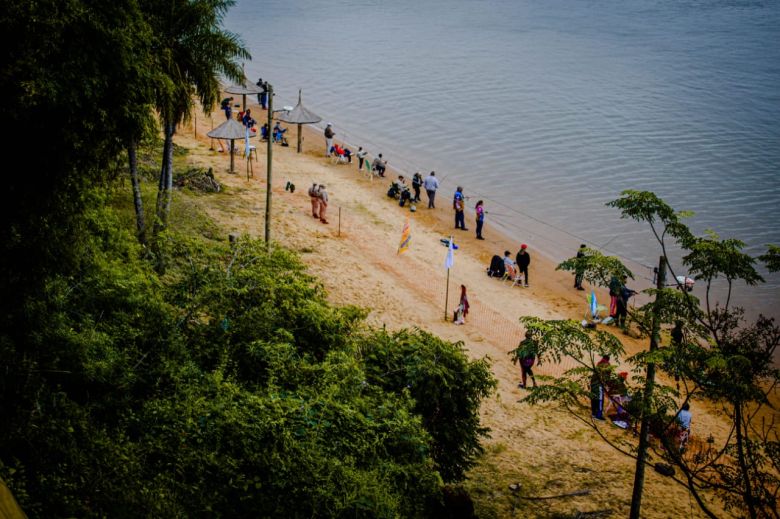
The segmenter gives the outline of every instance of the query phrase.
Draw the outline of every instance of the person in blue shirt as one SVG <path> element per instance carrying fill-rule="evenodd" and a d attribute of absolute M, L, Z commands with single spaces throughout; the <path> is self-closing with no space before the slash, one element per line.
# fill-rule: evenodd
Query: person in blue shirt
<path fill-rule="evenodd" d="M 243 116 L 242 121 L 244 125 L 245 126 L 251 129 L 254 125 L 255 127 L 256 122 L 251 116 L 251 109 L 247 109 Z"/>
<path fill-rule="evenodd" d="M 453 203 L 453 207 L 455 211 L 455 229 L 468 230 L 465 226 L 464 201 L 464 196 L 462 192 L 462 187 L 458 186 L 454 195 Z"/>

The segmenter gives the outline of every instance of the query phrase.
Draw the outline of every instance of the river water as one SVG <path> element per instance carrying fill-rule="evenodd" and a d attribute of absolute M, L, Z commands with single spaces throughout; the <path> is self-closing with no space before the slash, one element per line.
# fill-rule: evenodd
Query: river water
<path fill-rule="evenodd" d="M 630 260 L 640 284 L 645 286 L 660 253 L 647 226 L 620 219 L 616 210 L 604 206 L 624 189 L 652 190 L 675 208 L 695 211 L 689 225 L 698 233 L 713 228 L 720 236 L 745 240 L 747 253 L 759 254 L 767 243 L 780 243 L 780 0 L 755 1 L 617 0 L 330 0 L 238 0 L 225 19 L 226 28 L 239 34 L 254 58 L 245 67 L 251 80 L 260 76 L 274 84 L 276 108 L 295 104 L 298 88 L 303 88 L 305 105 L 333 123 L 338 137 L 386 157 L 394 167 L 407 172 L 435 170 L 444 183 L 440 197 L 446 199 L 459 183 L 471 200 L 485 199 L 488 226 L 497 224 L 511 236 L 557 261 L 572 255 L 581 241 Z M 766 285 L 737 289 L 736 302 L 755 311 L 780 317 L 780 275 L 766 275 Z"/>

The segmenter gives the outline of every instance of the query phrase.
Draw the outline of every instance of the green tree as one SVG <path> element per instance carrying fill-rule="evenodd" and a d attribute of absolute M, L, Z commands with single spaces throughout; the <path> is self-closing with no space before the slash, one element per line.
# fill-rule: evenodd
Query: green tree
<path fill-rule="evenodd" d="M 193 96 L 197 97 L 205 113 L 209 113 L 218 99 L 220 90 L 220 76 L 236 81 L 243 80 L 243 72 L 237 60 L 250 58 L 248 51 L 244 48 L 238 36 L 222 29 L 222 21 L 228 9 L 234 4 L 234 0 L 172 0 L 168 2 L 140 0 L 154 36 L 153 49 L 157 58 L 155 64 L 160 74 L 156 95 L 156 106 L 162 123 L 164 138 L 162 161 L 158 190 L 155 225 L 153 231 L 155 237 L 167 227 L 172 192 L 173 172 L 173 138 L 178 124 L 189 119 L 193 105 Z"/>
<path fill-rule="evenodd" d="M 649 350 L 625 359 L 637 374 L 634 385 L 625 388 L 632 403 L 627 408 L 632 420 L 642 423 L 638 445 L 604 435 L 593 421 L 581 416 L 589 391 L 586 381 L 599 374 L 591 359 L 603 352 L 621 355 L 621 348 L 604 338 L 602 331 L 581 330 L 575 322 L 546 322 L 530 318 L 523 319 L 529 329 L 539 337 L 540 358 L 559 362 L 563 356 L 577 361 L 579 365 L 545 387 L 532 390 L 527 402 L 558 401 L 592 426 L 613 445 L 637 459 L 631 515 L 638 518 L 641 502 L 644 467 L 649 461 L 648 450 L 674 464 L 684 475 L 678 481 L 689 489 L 702 510 L 709 516 L 714 517 L 701 491 L 710 488 L 732 509 L 738 500 L 751 517 L 775 516 L 769 511 L 776 510 L 776 496 L 779 488 L 777 476 L 777 437 L 771 423 L 761 426 L 756 417 L 769 400 L 768 396 L 780 379 L 772 363 L 773 355 L 780 341 L 780 331 L 771 320 L 761 317 L 753 324 L 746 323 L 741 309 L 730 308 L 731 293 L 737 281 L 750 286 L 763 281 L 755 269 L 756 259 L 743 252 L 744 244 L 736 239 L 721 240 L 711 231 L 702 237 L 695 237 L 681 220 L 691 214 L 676 211 L 652 193 L 626 190 L 621 198 L 607 204 L 621 210 L 622 216 L 647 224 L 666 259 L 670 242 L 684 251 L 681 264 L 698 282 L 704 282 L 705 299 L 702 304 L 677 280 L 673 289 L 663 286 L 663 271 L 659 287 L 645 292 L 655 297 L 654 301 L 635 310 L 632 315 L 640 331 L 651 338 Z M 669 432 L 674 429 L 680 401 L 684 403 L 694 398 L 706 398 L 723 405 L 733 424 L 732 433 L 724 440 L 721 448 L 686 456 Z M 677 322 L 687 331 L 681 343 L 661 346 L 660 327 Z M 656 367 L 677 379 L 676 387 L 668 387 L 655 381 Z M 711 289 L 716 281 L 725 282 L 726 295 L 719 303 L 714 300 Z M 771 268 L 778 248 L 770 247 L 769 252 L 760 258 Z M 661 450 L 648 439 L 651 430 L 658 437 Z M 665 260 L 662 265 L 677 279 L 674 266 Z M 600 385 L 610 387 L 611 380 L 599 380 Z"/>
<path fill-rule="evenodd" d="M 491 373 L 488 358 L 472 361 L 468 360 L 461 343 L 452 344 L 420 330 L 410 331 L 405 330 L 391 334 L 383 331 L 370 336 L 360 347 L 366 367 L 368 381 L 396 394 L 409 393 L 415 402 L 414 411 L 422 416 L 424 425 L 433 438 L 432 455 L 445 482 L 456 482 L 465 478 L 465 473 L 474 463 L 475 457 L 483 451 L 479 440 L 490 432 L 480 424 L 479 409 L 481 401 L 493 392 L 497 383 Z"/>

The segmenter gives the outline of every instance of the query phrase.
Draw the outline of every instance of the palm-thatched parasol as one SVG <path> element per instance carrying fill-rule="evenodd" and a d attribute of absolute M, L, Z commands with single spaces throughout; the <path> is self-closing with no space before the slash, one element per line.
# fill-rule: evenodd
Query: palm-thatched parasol
<path fill-rule="evenodd" d="M 278 120 L 289 123 L 293 123 L 298 125 L 297 149 L 298 154 L 302 151 L 301 132 L 303 124 L 311 124 L 321 122 L 321 117 L 305 108 L 302 104 L 302 94 L 300 89 L 298 103 L 292 110 L 282 110 L 274 112 L 274 117 Z"/>
<path fill-rule="evenodd" d="M 251 83 L 247 81 L 245 76 L 243 83 L 239 85 L 233 85 L 225 89 L 225 92 L 232 94 L 242 94 L 242 108 L 245 112 L 246 108 L 246 95 L 258 94 L 263 92 L 262 88 Z"/>
<path fill-rule="evenodd" d="M 234 173 L 234 140 L 239 139 L 246 139 L 246 127 L 233 119 L 229 119 L 224 123 L 210 131 L 207 135 L 213 138 L 229 140 L 230 142 L 230 153 L 231 157 L 230 162 L 230 172 Z M 249 131 L 249 138 L 256 136 L 256 132 Z"/>

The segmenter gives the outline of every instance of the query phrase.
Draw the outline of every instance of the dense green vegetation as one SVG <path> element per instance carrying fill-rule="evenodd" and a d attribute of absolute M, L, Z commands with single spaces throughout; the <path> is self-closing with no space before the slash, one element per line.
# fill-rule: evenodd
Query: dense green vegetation
<path fill-rule="evenodd" d="M 0 27 L 10 41 L 3 49 L 0 118 L 15 132 L 9 143 L 13 150 L 23 149 L 40 137 L 46 137 L 32 167 L 6 174 L 6 215 L 0 227 L 0 401 L 4 425 L 0 430 L 0 475 L 32 517 L 111 516 L 291 516 L 407 517 L 440 515 L 443 483 L 460 481 L 480 450 L 479 403 L 496 385 L 486 360 L 470 361 L 461 347 L 416 330 L 393 333 L 367 328 L 361 308 L 329 306 L 322 288 L 291 252 L 246 238 L 231 246 L 218 239 L 222 233 L 182 195 L 173 200 L 171 218 L 158 213 L 152 247 L 147 247 L 134 216 L 142 199 L 138 190 L 134 205 L 123 165 L 130 159 L 134 187 L 149 165 L 148 150 L 137 147 L 154 123 L 155 108 L 166 117 L 166 143 L 189 110 L 191 93 L 211 102 L 217 75 L 237 72 L 229 60 L 242 53 L 230 34 L 209 33 L 229 44 L 228 56 L 171 68 L 172 53 L 187 57 L 187 42 L 218 26 L 229 1 L 175 0 L 170 11 L 135 1 L 46 0 L 11 3 L 0 14 Z M 164 154 L 153 155 L 165 207 L 170 193 L 173 147 L 166 144 Z M 208 30 L 186 31 L 189 15 L 205 22 Z"/>

